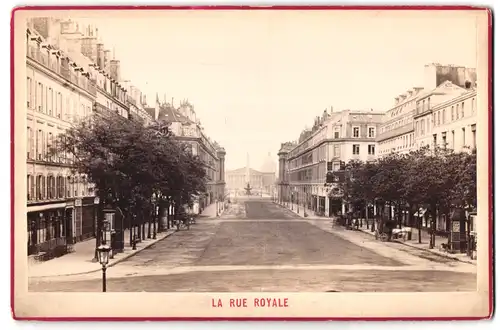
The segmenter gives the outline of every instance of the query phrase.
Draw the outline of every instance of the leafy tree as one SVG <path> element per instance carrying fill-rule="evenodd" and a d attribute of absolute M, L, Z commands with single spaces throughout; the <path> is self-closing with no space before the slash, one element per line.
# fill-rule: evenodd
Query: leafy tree
<path fill-rule="evenodd" d="M 153 194 L 160 192 L 165 195 L 172 196 L 176 201 L 188 203 L 192 201 L 193 196 L 203 191 L 206 179 L 204 165 L 197 157 L 193 156 L 175 138 L 166 126 L 153 125 L 146 127 L 142 121 L 134 119 L 127 119 L 110 112 L 96 114 L 76 124 L 59 137 L 57 143 L 53 148 L 53 152 L 72 155 L 74 162 L 74 172 L 86 174 L 90 181 L 94 183 L 99 197 L 104 200 L 111 194 L 120 208 L 137 217 L 144 230 L 145 219 L 151 209 L 151 198 Z"/>
<path fill-rule="evenodd" d="M 372 162 L 350 161 L 346 167 L 346 180 L 342 184 L 345 199 L 357 210 L 369 203 L 373 203 L 378 208 L 383 208 L 387 206 L 395 206 L 400 227 L 402 223 L 402 214 L 404 210 L 409 215 L 411 224 L 415 225 L 414 216 L 415 212 L 422 208 L 426 208 L 431 217 L 430 238 L 430 248 L 434 247 L 435 241 L 437 218 L 438 213 L 446 217 L 452 207 L 474 208 L 477 204 L 476 197 L 477 184 L 476 163 L 476 152 L 469 153 L 465 152 L 455 153 L 448 149 L 438 148 L 431 149 L 427 146 L 404 155 L 393 153 Z M 422 231 L 420 218 L 417 222 L 419 243 L 421 241 Z M 371 228 L 374 230 L 374 221 Z"/>

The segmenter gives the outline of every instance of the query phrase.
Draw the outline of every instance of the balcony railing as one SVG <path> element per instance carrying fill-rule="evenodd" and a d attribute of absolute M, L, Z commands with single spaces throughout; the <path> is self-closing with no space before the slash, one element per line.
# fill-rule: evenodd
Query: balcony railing
<path fill-rule="evenodd" d="M 70 68 L 62 66 L 55 61 L 49 57 L 49 55 L 41 51 L 37 48 L 28 44 L 27 51 L 27 57 L 31 58 L 31 59 L 45 67 L 51 71 L 61 76 L 65 79 L 85 90 L 91 94 L 95 96 L 96 94 L 95 85 L 94 88 L 89 87 L 89 82 L 88 78 L 82 76 L 78 77 Z"/>

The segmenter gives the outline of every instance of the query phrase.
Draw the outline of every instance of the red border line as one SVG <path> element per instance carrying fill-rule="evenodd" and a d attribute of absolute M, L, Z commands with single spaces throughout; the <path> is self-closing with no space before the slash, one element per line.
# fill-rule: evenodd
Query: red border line
<path fill-rule="evenodd" d="M 102 10 L 485 10 L 485 7 L 460 5 L 462 6 L 449 6 L 443 5 L 433 6 L 429 5 L 413 6 L 393 5 L 395 6 L 339 6 L 284 6 L 233 6 L 229 5 L 209 6 L 188 6 L 144 5 L 134 6 L 130 5 L 118 6 L 109 5 L 95 6 L 28 6 L 16 7 L 13 12 L 21 10 Z"/>
<path fill-rule="evenodd" d="M 493 62 L 492 53 L 493 45 L 492 12 L 490 8 L 474 6 L 267 6 L 256 7 L 250 6 L 25 6 L 13 8 L 11 18 L 11 38 L 10 47 L 11 63 L 10 67 L 11 71 L 11 149 L 11 249 L 11 304 L 13 319 L 18 320 L 45 321 L 333 321 L 355 321 L 359 320 L 368 321 L 424 321 L 477 320 L 490 318 L 493 312 L 493 244 L 492 235 L 488 235 L 488 242 L 489 302 L 488 315 L 477 317 L 409 317 L 368 317 L 364 318 L 358 317 L 272 317 L 180 317 L 57 317 L 17 317 L 14 312 L 15 296 L 15 275 L 14 268 L 15 204 L 14 200 L 15 194 L 15 149 L 14 136 L 15 118 L 14 57 L 14 17 L 16 11 L 35 10 L 39 11 L 46 10 L 449 10 L 488 10 L 488 113 L 488 132 L 489 136 L 488 145 L 488 174 L 490 181 L 488 185 L 489 219 L 489 232 L 493 232 L 493 114 L 493 87 L 492 83 L 493 71 Z"/>

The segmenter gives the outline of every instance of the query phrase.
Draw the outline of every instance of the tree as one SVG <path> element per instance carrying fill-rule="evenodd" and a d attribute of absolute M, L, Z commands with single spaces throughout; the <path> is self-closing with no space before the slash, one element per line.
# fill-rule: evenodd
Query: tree
<path fill-rule="evenodd" d="M 114 201 L 122 209 L 137 216 L 144 229 L 145 216 L 152 207 L 151 199 L 153 193 L 160 192 L 168 194 L 178 200 L 188 202 L 192 199 L 191 195 L 202 192 L 205 181 L 205 174 L 204 165 L 200 160 L 193 156 L 176 140 L 167 127 L 160 130 L 158 124 L 146 127 L 142 121 L 133 119 L 127 119 L 110 112 L 96 114 L 79 122 L 58 138 L 57 144 L 53 147 L 53 152 L 73 155 L 74 163 L 74 172 L 85 173 L 95 185 L 99 197 L 103 200 L 110 195 L 114 196 Z"/>

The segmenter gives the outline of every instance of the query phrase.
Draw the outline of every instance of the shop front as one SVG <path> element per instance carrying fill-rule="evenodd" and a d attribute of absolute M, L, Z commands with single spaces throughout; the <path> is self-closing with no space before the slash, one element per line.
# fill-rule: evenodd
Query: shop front
<path fill-rule="evenodd" d="M 68 225 L 65 217 L 66 203 L 55 203 L 40 205 L 29 205 L 27 213 L 27 251 L 28 255 L 47 255 L 47 258 L 60 256 L 67 252 L 67 229 Z"/>

